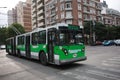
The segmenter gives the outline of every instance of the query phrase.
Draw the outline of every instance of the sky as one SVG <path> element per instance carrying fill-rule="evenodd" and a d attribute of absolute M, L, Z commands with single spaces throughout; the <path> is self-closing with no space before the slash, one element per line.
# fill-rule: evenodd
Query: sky
<path fill-rule="evenodd" d="M 112 8 L 116 10 L 120 11 L 120 0 L 100 0 L 101 2 L 106 1 L 106 3 L 107 3 L 109 8 Z"/>
<path fill-rule="evenodd" d="M 8 7 L 6 8 L 0 8 L 0 26 L 4 26 L 2 25 L 6 26 L 7 24 L 7 11 L 10 10 L 15 7 L 18 2 L 21 1 L 25 2 L 27 0 L 0 0 L 0 7 Z M 1 13 L 2 13 L 2 14 L 1 15 Z"/>
<path fill-rule="evenodd" d="M 8 7 L 3 9 L 1 8 L 0 9 L 0 13 L 4 13 L 4 16 L 3 14 L 0 14 L 0 26 L 3 25 L 7 25 L 7 16 L 5 14 L 7 14 L 7 11 L 10 10 L 15 7 L 16 4 L 20 1 L 26 2 L 25 1 L 27 0 L 0 0 L 0 7 L 1 7 Z M 116 10 L 120 11 L 120 0 L 105 0 L 107 3 L 109 8 L 112 8 Z M 102 1 L 104 0 L 100 0 Z"/>

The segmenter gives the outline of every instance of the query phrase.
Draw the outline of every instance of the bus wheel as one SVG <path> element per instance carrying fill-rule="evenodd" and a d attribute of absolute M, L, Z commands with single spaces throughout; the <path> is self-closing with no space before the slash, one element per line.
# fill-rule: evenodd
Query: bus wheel
<path fill-rule="evenodd" d="M 47 65 L 47 58 L 45 53 L 43 52 L 41 52 L 40 55 L 40 60 L 43 65 Z"/>
<path fill-rule="evenodd" d="M 11 54 L 8 49 L 8 54 L 11 55 Z"/>
<path fill-rule="evenodd" d="M 21 56 L 20 50 L 17 50 L 17 53 L 18 57 L 22 57 Z"/>

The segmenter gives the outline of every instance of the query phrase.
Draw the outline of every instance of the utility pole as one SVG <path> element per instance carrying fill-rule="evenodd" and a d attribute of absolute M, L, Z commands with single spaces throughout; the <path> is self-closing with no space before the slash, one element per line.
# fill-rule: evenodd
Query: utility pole
<path fill-rule="evenodd" d="M 92 21 L 93 25 L 93 45 L 95 45 L 96 41 L 96 39 L 95 34 L 96 36 L 95 31 L 95 21 L 94 20 Z"/>

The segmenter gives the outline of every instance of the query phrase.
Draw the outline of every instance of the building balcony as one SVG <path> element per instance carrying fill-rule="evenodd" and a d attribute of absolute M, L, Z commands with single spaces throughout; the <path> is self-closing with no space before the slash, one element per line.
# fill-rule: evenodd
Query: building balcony
<path fill-rule="evenodd" d="M 44 13 L 43 9 L 42 11 L 41 9 L 37 14 L 39 15 Z"/>
<path fill-rule="evenodd" d="M 79 8 L 77 9 L 81 11 L 83 9 L 81 7 L 77 7 Z"/>
<path fill-rule="evenodd" d="M 50 8 L 51 9 L 55 9 L 56 7 L 54 3 Z"/>
<path fill-rule="evenodd" d="M 101 10 L 102 10 L 102 7 L 100 7 L 96 6 L 96 9 Z"/>
<path fill-rule="evenodd" d="M 41 5 L 36 7 L 38 8 L 36 9 L 41 10 L 45 8 L 43 7 L 45 6 Z"/>
<path fill-rule="evenodd" d="M 32 6 L 35 6 L 37 4 L 34 2 L 33 1 Z"/>
<path fill-rule="evenodd" d="M 36 6 L 38 7 L 36 8 L 40 8 L 44 6 L 41 4 Z"/>
<path fill-rule="evenodd" d="M 54 20 L 54 21 L 49 22 L 52 24 L 56 23 L 56 21 Z"/>
<path fill-rule="evenodd" d="M 81 0 L 77 0 L 77 2 L 81 2 Z"/>
<path fill-rule="evenodd" d="M 97 14 L 98 17 L 102 17 L 102 15 L 101 14 Z"/>
<path fill-rule="evenodd" d="M 79 19 L 82 19 L 82 16 L 78 16 Z"/>
<path fill-rule="evenodd" d="M 90 21 L 92 19 L 88 18 L 84 18 L 84 21 Z"/>
<path fill-rule="evenodd" d="M 44 20 L 44 17 L 42 16 L 40 17 L 38 17 L 38 19 L 39 21 Z"/>
<path fill-rule="evenodd" d="M 56 13 L 53 13 L 50 15 L 51 17 L 56 15 Z"/>
<path fill-rule="evenodd" d="M 44 22 L 40 22 L 38 25 L 39 27 L 43 27 L 44 26 Z"/>
<path fill-rule="evenodd" d="M 36 14 L 32 14 L 32 17 L 36 17 Z"/>
<path fill-rule="evenodd" d="M 37 3 L 43 3 L 43 0 L 37 0 Z"/>
<path fill-rule="evenodd" d="M 90 14 L 90 11 L 85 10 L 82 12 L 89 14 Z"/>
<path fill-rule="evenodd" d="M 65 10 L 72 10 L 72 8 L 65 8 Z"/>
<path fill-rule="evenodd" d="M 36 8 L 32 8 L 32 12 L 36 11 Z"/>
<path fill-rule="evenodd" d="M 67 16 L 64 18 L 69 19 L 73 19 L 73 16 Z"/>
<path fill-rule="evenodd" d="M 99 1 L 97 0 L 90 0 L 96 3 L 99 3 Z"/>
<path fill-rule="evenodd" d="M 83 5 L 86 6 L 90 6 L 90 4 L 86 2 L 84 2 Z"/>
<path fill-rule="evenodd" d="M 36 21 L 36 19 L 32 19 L 32 22 L 35 23 Z"/>

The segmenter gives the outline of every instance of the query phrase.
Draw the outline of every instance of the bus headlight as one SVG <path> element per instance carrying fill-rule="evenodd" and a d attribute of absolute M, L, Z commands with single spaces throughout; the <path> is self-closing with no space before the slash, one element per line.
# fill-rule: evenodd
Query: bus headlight
<path fill-rule="evenodd" d="M 81 48 L 83 49 L 80 51 L 84 52 L 85 50 L 85 48 Z"/>
<path fill-rule="evenodd" d="M 68 51 L 66 49 L 62 48 L 62 51 L 66 54 L 64 55 L 68 55 Z"/>

